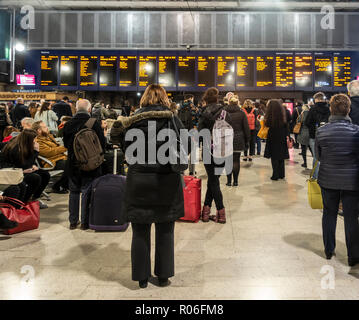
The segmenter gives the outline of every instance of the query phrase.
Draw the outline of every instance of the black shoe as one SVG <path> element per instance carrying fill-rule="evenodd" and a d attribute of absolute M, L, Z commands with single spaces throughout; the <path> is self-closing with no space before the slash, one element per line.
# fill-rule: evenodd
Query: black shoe
<path fill-rule="evenodd" d="M 189 172 L 189 175 L 192 176 L 194 175 L 193 172 Z"/>
<path fill-rule="evenodd" d="M 247 159 L 250 161 L 253 161 L 253 159 L 251 158 Z"/>
<path fill-rule="evenodd" d="M 262 153 L 257 153 L 257 156 L 260 156 L 261 154 Z"/>
<path fill-rule="evenodd" d="M 81 224 L 80 228 L 81 230 L 85 230 L 89 229 L 89 225 L 87 224 Z"/>
<path fill-rule="evenodd" d="M 234 182 L 233 185 L 234 186 L 238 186 L 238 182 Z"/>
<path fill-rule="evenodd" d="M 299 153 L 299 155 L 302 155 L 302 153 Z"/>
<path fill-rule="evenodd" d="M 351 267 L 353 267 L 357 264 L 359 264 L 359 259 L 354 259 L 348 258 L 348 265 Z"/>
<path fill-rule="evenodd" d="M 231 182 L 227 182 L 226 185 L 227 186 L 232 186 Z"/>
<path fill-rule="evenodd" d="M 335 252 L 331 252 L 333 253 L 326 253 L 326 258 L 327 260 L 331 260 L 332 257 L 335 256 Z"/>
<path fill-rule="evenodd" d="M 168 286 L 170 283 L 168 279 L 169 278 L 158 278 L 159 282 L 159 286 L 162 287 Z"/>
<path fill-rule="evenodd" d="M 271 177 L 270 179 L 274 181 L 277 181 L 279 179 L 277 178 Z"/>
<path fill-rule="evenodd" d="M 62 194 L 66 194 L 70 192 L 66 189 L 62 187 L 58 188 L 52 188 L 51 192 L 53 193 Z"/>
<path fill-rule="evenodd" d="M 247 158 L 243 158 L 243 161 L 247 161 L 249 159 Z"/>
<path fill-rule="evenodd" d="M 15 228 L 19 225 L 18 224 L 16 221 L 9 220 L 5 215 L 0 213 L 0 230 L 7 230 Z"/>
<path fill-rule="evenodd" d="M 70 226 L 70 230 L 72 230 L 76 229 L 79 224 L 79 222 L 75 223 L 71 223 Z"/>
<path fill-rule="evenodd" d="M 142 288 L 147 288 L 148 284 L 148 279 L 143 280 L 139 281 L 139 287 Z"/>
<path fill-rule="evenodd" d="M 307 164 L 305 163 L 304 162 L 301 166 L 304 168 L 307 168 Z"/>

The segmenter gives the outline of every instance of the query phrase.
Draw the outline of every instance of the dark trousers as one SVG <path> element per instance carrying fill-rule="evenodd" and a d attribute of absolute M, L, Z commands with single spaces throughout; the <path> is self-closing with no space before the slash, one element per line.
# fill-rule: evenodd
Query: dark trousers
<path fill-rule="evenodd" d="M 358 224 L 359 202 L 358 191 L 349 191 L 321 188 L 324 208 L 323 211 L 322 223 L 324 247 L 327 254 L 333 253 L 335 249 L 336 245 L 335 235 L 336 231 L 337 218 L 340 200 L 342 200 L 344 217 L 345 235 L 348 258 L 355 259 L 355 260 L 359 259 L 359 222 Z"/>
<path fill-rule="evenodd" d="M 238 178 L 240 170 L 240 158 L 241 154 L 240 152 L 237 152 L 233 153 L 233 169 L 231 174 L 227 175 L 227 183 L 230 184 L 232 180 L 232 175 L 234 183 L 238 183 Z"/>
<path fill-rule="evenodd" d="M 207 188 L 204 205 L 211 207 L 212 206 L 212 202 L 214 199 L 216 206 L 217 210 L 220 210 L 224 208 L 223 201 L 223 196 L 220 187 L 219 175 L 215 175 L 215 168 L 214 164 L 204 164 L 207 174 L 208 179 L 207 182 Z"/>
<path fill-rule="evenodd" d="M 69 188 L 70 192 L 69 199 L 69 220 L 70 224 L 74 224 L 79 221 L 80 199 L 80 193 L 81 195 L 81 199 L 82 203 L 84 203 L 85 192 L 88 187 L 93 180 L 93 178 L 82 178 L 75 183 L 70 177 L 69 182 Z M 86 224 L 88 223 L 88 218 L 86 214 L 86 207 L 83 205 L 81 207 L 81 223 Z"/>
<path fill-rule="evenodd" d="M 277 179 L 283 179 L 285 176 L 285 164 L 284 160 L 271 159 L 271 161 L 273 172 L 272 178 Z"/>
<path fill-rule="evenodd" d="M 133 234 L 132 239 L 131 255 L 132 265 L 132 280 L 137 281 L 148 279 L 151 275 L 151 224 L 144 224 L 132 223 L 132 230 Z M 155 269 L 154 271 L 155 275 L 161 278 L 168 278 L 174 276 L 174 228 L 175 222 L 167 222 L 165 223 L 155 223 L 155 229 L 156 233 L 155 238 Z"/>
<path fill-rule="evenodd" d="M 257 151 L 257 155 L 260 155 L 261 153 L 261 140 L 256 134 L 256 141 Z M 258 132 L 255 133 L 258 134 Z"/>
<path fill-rule="evenodd" d="M 250 130 L 250 134 L 249 151 L 249 155 L 252 156 L 255 154 L 255 146 L 256 142 L 257 132 L 256 130 Z M 247 156 L 248 154 L 248 149 L 244 151 L 244 156 Z"/>
<path fill-rule="evenodd" d="M 32 173 L 28 173 L 24 174 L 24 180 L 23 180 L 27 185 L 27 186 L 24 198 L 24 202 L 28 202 L 31 198 L 36 199 L 40 198 L 40 197 L 42 193 L 45 189 L 48 184 L 50 179 L 50 175 L 48 171 L 42 170 L 41 169 Z"/>
<path fill-rule="evenodd" d="M 301 151 L 304 164 L 307 165 L 307 153 L 308 147 L 309 149 L 312 154 L 313 155 L 312 151 L 309 145 L 308 146 L 306 145 L 301 145 Z"/>
<path fill-rule="evenodd" d="M 27 187 L 25 183 L 23 182 L 17 185 L 12 185 L 5 189 L 3 193 L 3 196 L 16 199 L 21 201 L 24 202 L 25 198 L 26 191 Z M 8 203 L 9 203 L 15 207 L 17 208 L 21 207 L 19 205 L 15 204 L 10 201 L 5 201 Z"/>
<path fill-rule="evenodd" d="M 67 169 L 66 160 L 59 160 L 58 162 L 57 160 L 54 170 L 64 170 L 64 171 L 59 179 L 54 183 L 53 188 L 54 189 L 58 189 L 61 187 L 68 189 L 68 183 L 69 185 L 68 178 L 68 174 Z"/>

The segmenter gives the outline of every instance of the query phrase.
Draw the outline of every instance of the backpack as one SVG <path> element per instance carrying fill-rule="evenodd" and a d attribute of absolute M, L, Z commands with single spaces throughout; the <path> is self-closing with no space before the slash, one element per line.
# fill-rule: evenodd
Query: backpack
<path fill-rule="evenodd" d="M 222 110 L 222 111 L 218 119 L 216 120 L 212 130 L 213 144 L 213 156 L 216 158 L 225 158 L 231 156 L 233 153 L 233 142 L 234 132 L 232 126 L 225 121 L 226 111 Z"/>
<path fill-rule="evenodd" d="M 0 108 L 0 127 L 6 127 L 8 125 L 7 121 L 7 117 L 5 108 Z"/>
<path fill-rule="evenodd" d="M 102 112 L 101 107 L 94 107 L 91 114 L 93 118 L 97 118 L 96 119 L 101 121 L 102 119 Z"/>
<path fill-rule="evenodd" d="M 185 128 L 189 130 L 193 128 L 192 115 L 192 111 L 190 107 L 191 106 L 185 105 L 178 110 L 178 117 L 181 121 L 183 124 Z"/>
<path fill-rule="evenodd" d="M 73 144 L 73 148 L 76 160 L 77 160 L 79 165 L 79 169 L 85 171 L 91 171 L 97 169 L 104 161 L 104 153 L 98 137 L 96 133 L 92 128 L 96 121 L 94 118 L 90 118 L 85 124 L 85 128 L 81 129 L 75 136 Z"/>
<path fill-rule="evenodd" d="M 245 108 L 243 108 L 243 110 L 246 114 L 248 121 L 250 131 L 251 130 L 255 130 L 256 128 L 256 118 L 254 113 L 255 109 L 253 107 L 250 113 L 247 112 Z"/>

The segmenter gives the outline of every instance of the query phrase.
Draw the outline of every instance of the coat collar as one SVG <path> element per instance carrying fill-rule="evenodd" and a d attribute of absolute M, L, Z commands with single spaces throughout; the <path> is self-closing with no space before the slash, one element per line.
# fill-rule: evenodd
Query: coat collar
<path fill-rule="evenodd" d="M 152 119 L 169 119 L 173 117 L 173 113 L 169 110 L 157 111 L 154 110 L 148 111 L 143 111 L 138 113 L 132 116 L 128 117 L 122 117 L 118 119 L 122 124 L 125 129 L 128 128 L 135 123 L 139 122 L 143 120 Z"/>
<path fill-rule="evenodd" d="M 329 118 L 329 122 L 346 121 L 352 123 L 352 122 L 351 118 L 347 115 L 348 116 L 336 115 L 331 115 Z"/>

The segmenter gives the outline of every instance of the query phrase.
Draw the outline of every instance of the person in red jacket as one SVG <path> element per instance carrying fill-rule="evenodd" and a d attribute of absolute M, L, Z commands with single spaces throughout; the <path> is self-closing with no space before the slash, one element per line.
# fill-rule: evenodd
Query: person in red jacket
<path fill-rule="evenodd" d="M 255 148 L 257 132 L 256 127 L 256 123 L 258 115 L 258 111 L 255 108 L 254 103 L 250 99 L 246 99 L 244 102 L 242 109 L 245 113 L 247 117 L 250 131 L 249 152 L 249 156 L 248 154 L 248 150 L 247 148 L 244 152 L 244 161 L 248 161 L 246 160 L 252 161 L 252 156 L 256 155 L 255 154 Z"/>

